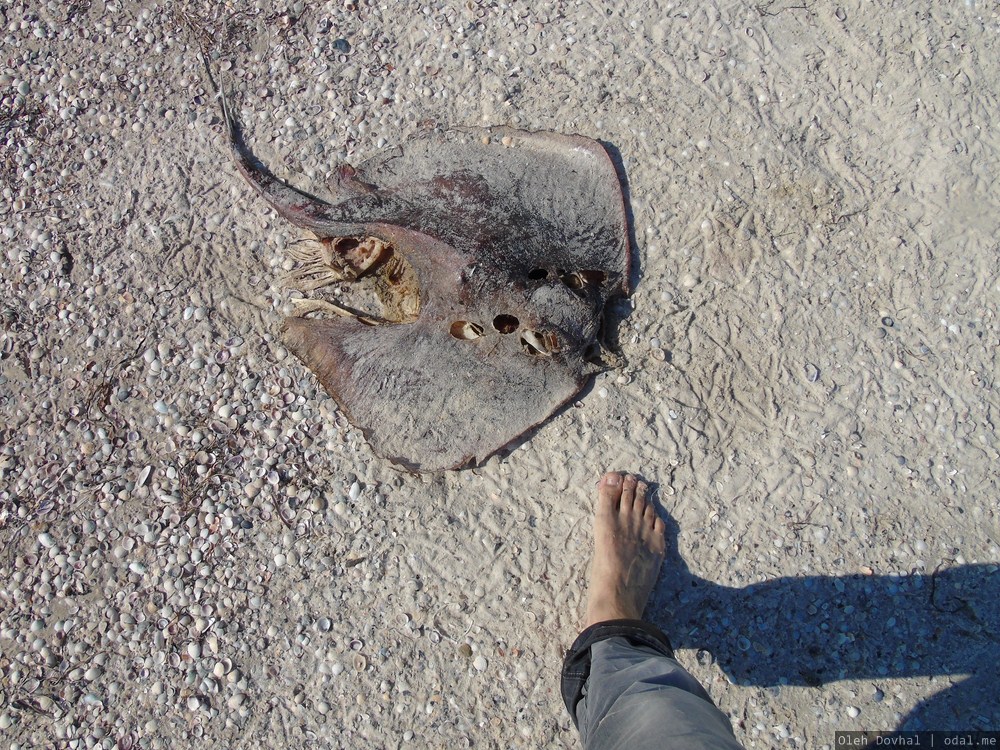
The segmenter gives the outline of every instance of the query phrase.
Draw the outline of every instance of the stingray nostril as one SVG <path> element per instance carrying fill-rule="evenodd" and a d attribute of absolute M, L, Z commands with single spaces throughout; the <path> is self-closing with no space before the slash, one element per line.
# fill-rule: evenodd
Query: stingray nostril
<path fill-rule="evenodd" d="M 465 340 L 475 340 L 483 335 L 483 327 L 473 322 L 465 321 L 456 321 L 451 324 L 450 331 L 450 335 L 456 339 Z"/>
<path fill-rule="evenodd" d="M 532 280 L 540 280 L 545 279 L 548 275 L 548 270 L 541 268 L 537 268 L 532 270 L 528 274 L 528 278 Z"/>
<path fill-rule="evenodd" d="M 510 315 L 502 314 L 495 317 L 493 321 L 494 328 L 502 334 L 509 334 L 517 330 L 520 321 L 515 317 Z"/>

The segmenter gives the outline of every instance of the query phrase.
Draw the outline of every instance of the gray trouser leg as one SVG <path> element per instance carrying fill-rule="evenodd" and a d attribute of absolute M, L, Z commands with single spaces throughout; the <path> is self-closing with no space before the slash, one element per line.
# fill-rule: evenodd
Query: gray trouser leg
<path fill-rule="evenodd" d="M 576 706 L 576 715 L 583 745 L 586 750 L 733 750 L 742 750 L 725 715 L 715 706 L 701 685 L 672 658 L 651 647 L 632 644 L 625 637 L 613 636 L 590 645 L 590 673 L 583 690 L 583 697 Z"/>

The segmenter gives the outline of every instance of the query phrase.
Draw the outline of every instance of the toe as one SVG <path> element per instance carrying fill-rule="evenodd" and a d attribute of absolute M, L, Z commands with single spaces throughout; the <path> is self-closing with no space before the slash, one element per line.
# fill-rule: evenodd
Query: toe
<path fill-rule="evenodd" d="M 647 500 L 648 486 L 645 482 L 637 481 L 636 490 L 634 501 L 634 508 L 637 514 L 642 515 L 648 505 Z"/>
<path fill-rule="evenodd" d="M 648 504 L 646 499 L 647 491 L 647 485 L 640 481 L 636 480 L 635 490 L 631 510 L 632 518 L 635 528 L 640 529 L 644 524 L 644 516 L 645 510 Z"/>
<path fill-rule="evenodd" d="M 656 554 L 661 555 L 665 554 L 666 542 L 666 526 L 663 520 L 657 514 L 653 523 L 652 530 L 652 548 Z"/>
<path fill-rule="evenodd" d="M 620 505 L 620 509 L 622 513 L 632 513 L 636 492 L 637 483 L 635 477 L 631 475 L 625 475 L 622 482 Z"/>
<path fill-rule="evenodd" d="M 597 513 L 609 513 L 618 509 L 620 500 L 622 495 L 622 478 L 620 474 L 613 472 L 609 472 L 604 475 L 599 484 L 597 508 Z"/>

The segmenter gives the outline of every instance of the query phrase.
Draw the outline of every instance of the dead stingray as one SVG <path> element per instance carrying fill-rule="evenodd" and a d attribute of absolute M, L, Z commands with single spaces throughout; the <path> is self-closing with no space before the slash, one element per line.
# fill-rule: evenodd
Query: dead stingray
<path fill-rule="evenodd" d="M 415 471 L 435 471 L 477 464 L 539 423 L 577 394 L 591 374 L 603 368 L 601 336 L 604 307 L 610 298 L 628 294 L 629 256 L 623 194 L 613 163 L 600 143 L 583 137 L 497 128 L 452 130 L 421 135 L 354 168 L 343 165 L 326 201 L 280 182 L 249 152 L 236 119 L 222 98 L 233 153 L 241 173 L 284 218 L 318 237 L 312 249 L 296 251 L 298 288 L 317 293 L 364 290 L 379 311 L 343 304 L 336 295 L 298 301 L 298 315 L 284 320 L 285 344 L 309 367 L 377 454 Z"/>

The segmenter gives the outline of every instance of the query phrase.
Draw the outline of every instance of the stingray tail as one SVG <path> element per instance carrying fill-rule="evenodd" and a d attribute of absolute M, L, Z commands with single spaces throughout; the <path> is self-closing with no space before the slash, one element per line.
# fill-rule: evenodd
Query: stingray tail
<path fill-rule="evenodd" d="M 324 229 L 330 222 L 331 204 L 315 196 L 295 188 L 276 177 L 250 150 L 244 139 L 241 126 L 225 93 L 224 87 L 216 81 L 208 55 L 203 47 L 198 44 L 208 82 L 215 96 L 219 100 L 231 155 L 244 178 L 270 203 L 281 216 L 298 226 L 311 230 L 322 236 L 326 236 Z M 185 21 L 194 34 L 195 30 L 189 19 L 185 17 Z"/>

